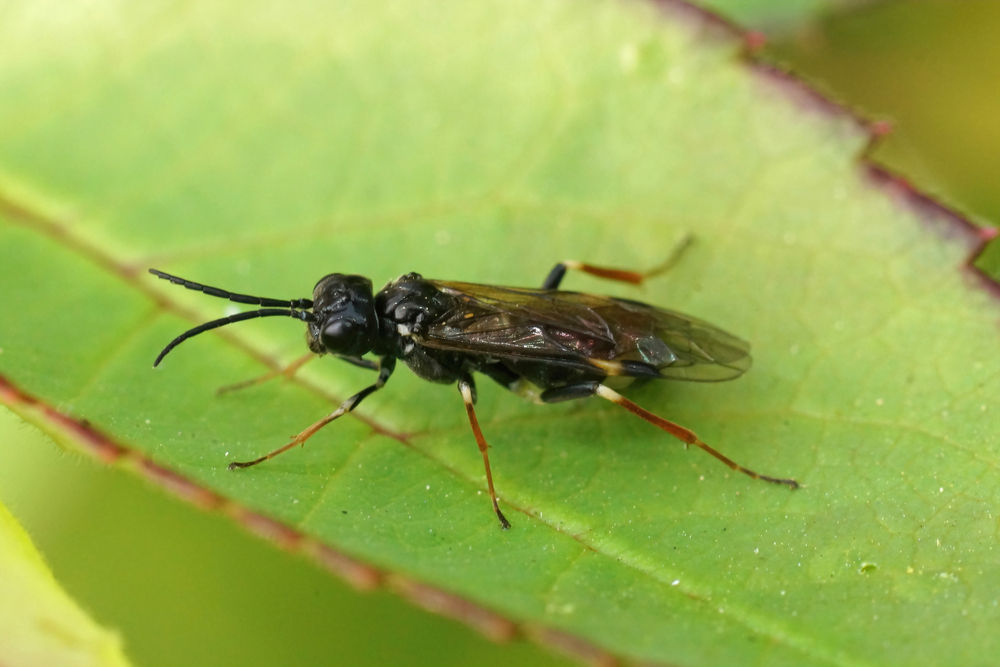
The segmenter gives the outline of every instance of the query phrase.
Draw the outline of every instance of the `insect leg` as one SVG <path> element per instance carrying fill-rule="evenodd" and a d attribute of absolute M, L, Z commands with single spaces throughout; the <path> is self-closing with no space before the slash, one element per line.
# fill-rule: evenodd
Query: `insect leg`
<path fill-rule="evenodd" d="M 471 426 L 484 461 L 489 492 L 494 510 L 500 521 L 501 527 L 505 530 L 510 528 L 510 524 L 501 511 L 499 507 L 494 488 L 488 454 L 488 445 L 480 429 L 474 408 L 474 383 L 470 375 L 458 380 L 458 387 L 464 401 Z"/>
<path fill-rule="evenodd" d="M 284 376 L 287 380 L 291 379 L 300 368 L 313 359 L 318 357 L 314 354 L 310 353 L 295 360 L 284 368 L 272 371 L 263 375 L 240 382 L 218 388 L 215 394 L 220 395 L 233 391 L 264 383 L 279 376 Z M 379 363 L 374 361 L 358 357 L 338 355 L 333 356 L 353 365 L 363 368 L 376 371 L 380 369 Z"/>
<path fill-rule="evenodd" d="M 379 362 L 373 361 L 365 358 L 338 354 L 333 356 L 352 365 L 370 370 L 374 370 L 376 371 L 380 370 L 380 366 Z"/>
<path fill-rule="evenodd" d="M 216 394 L 219 395 L 261 384 L 282 375 L 289 381 L 299 369 L 311 360 L 316 357 L 312 352 L 289 363 L 285 368 L 275 370 L 253 378 L 229 385 L 220 387 L 216 390 Z"/>
<path fill-rule="evenodd" d="M 578 270 L 601 278 L 630 283 L 636 285 L 642 284 L 644 280 L 667 272 L 675 265 L 680 257 L 694 239 L 691 235 L 685 235 L 671 252 L 666 261 L 659 266 L 644 272 L 636 272 L 592 265 L 572 260 L 567 260 L 556 265 L 549 274 L 543 283 L 542 289 L 558 289 L 565 274 L 568 269 Z"/>
<path fill-rule="evenodd" d="M 779 479 L 759 474 L 736 463 L 700 440 L 692 431 L 658 416 L 646 410 L 612 390 L 596 381 L 591 381 L 548 390 L 541 395 L 541 400 L 547 403 L 552 403 L 589 397 L 593 395 L 597 395 L 623 407 L 646 421 L 660 428 L 688 445 L 696 445 L 733 469 L 744 473 L 755 479 L 786 485 L 792 488 L 798 488 L 798 483 L 790 479 Z"/>
<path fill-rule="evenodd" d="M 616 392 L 601 384 L 593 383 L 597 385 L 593 393 L 624 408 L 648 422 L 660 428 L 676 438 L 687 444 L 697 446 L 724 463 L 732 469 L 739 471 L 753 478 L 773 483 L 786 485 L 793 489 L 799 488 L 799 484 L 795 480 L 776 478 L 759 474 L 734 462 L 699 439 L 692 431 L 652 413 L 625 398 Z"/>
<path fill-rule="evenodd" d="M 379 376 L 376 382 L 346 400 L 334 411 L 310 426 L 293 438 L 291 442 L 257 459 L 247 462 L 233 462 L 227 467 L 231 470 L 238 468 L 244 468 L 259 464 L 280 454 L 297 445 L 301 445 L 324 426 L 334 420 L 352 411 L 366 397 L 384 386 L 394 369 L 396 358 L 387 356 L 380 358 L 380 369 Z"/>
<path fill-rule="evenodd" d="M 585 398 L 592 396 L 597 392 L 600 383 L 596 381 L 590 381 L 577 384 L 545 390 L 539 398 L 545 403 L 554 403 Z"/>

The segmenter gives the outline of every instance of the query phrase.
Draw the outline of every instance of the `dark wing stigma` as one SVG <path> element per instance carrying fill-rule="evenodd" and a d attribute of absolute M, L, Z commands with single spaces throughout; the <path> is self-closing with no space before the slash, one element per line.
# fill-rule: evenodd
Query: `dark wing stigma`
<path fill-rule="evenodd" d="M 455 282 L 432 281 L 436 287 L 456 299 L 460 305 L 431 324 L 422 343 L 428 347 L 485 354 L 499 358 L 561 360 L 572 363 L 592 361 L 635 361 L 658 370 L 662 378 L 692 381 L 720 381 L 738 377 L 750 367 L 749 344 L 701 320 L 634 301 L 574 292 L 511 288 Z"/>
<path fill-rule="evenodd" d="M 624 350 L 621 358 L 643 360 L 657 367 L 662 377 L 670 379 L 707 382 L 728 380 L 738 377 L 748 370 L 752 363 L 749 343 L 732 335 L 705 321 L 672 311 L 642 305 L 655 321 L 653 336 L 644 336 L 635 340 L 634 352 Z"/>

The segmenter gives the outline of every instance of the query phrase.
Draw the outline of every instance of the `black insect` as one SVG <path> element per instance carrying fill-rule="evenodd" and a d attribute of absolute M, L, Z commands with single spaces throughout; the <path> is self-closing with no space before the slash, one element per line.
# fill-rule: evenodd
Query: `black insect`
<path fill-rule="evenodd" d="M 264 307 L 209 322 L 189 330 L 169 343 L 157 357 L 154 367 L 182 341 L 220 326 L 260 317 L 283 316 L 299 319 L 307 324 L 307 345 L 313 354 L 333 354 L 351 363 L 378 371 L 378 379 L 280 448 L 252 461 L 230 463 L 230 469 L 254 466 L 304 442 L 325 425 L 354 409 L 363 399 L 384 386 L 400 359 L 423 379 L 444 384 L 457 383 L 485 465 L 487 483 L 494 510 L 504 529 L 510 525 L 499 508 L 492 480 L 487 444 L 476 419 L 474 372 L 482 373 L 510 390 L 548 404 L 598 395 L 619 405 L 684 442 L 696 445 L 729 466 L 754 478 L 798 488 L 797 481 L 761 475 L 738 464 L 701 441 L 693 432 L 643 409 L 608 386 L 629 379 L 665 379 L 695 381 L 719 381 L 737 378 L 751 366 L 749 344 L 702 320 L 631 300 L 557 290 L 568 267 L 610 279 L 639 283 L 648 275 L 566 261 L 555 266 L 539 290 L 424 279 L 417 273 L 404 274 L 374 294 L 370 279 L 357 275 L 329 274 L 316 283 L 312 299 L 282 300 L 235 294 L 149 269 L 157 277 L 209 295 Z M 362 358 L 370 352 L 377 360 Z"/>

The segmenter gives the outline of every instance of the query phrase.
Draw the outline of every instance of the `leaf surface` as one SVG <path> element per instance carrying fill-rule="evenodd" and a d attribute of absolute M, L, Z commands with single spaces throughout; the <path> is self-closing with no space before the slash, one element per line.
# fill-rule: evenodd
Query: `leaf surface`
<path fill-rule="evenodd" d="M 734 36 L 690 11 L 640 2 L 334 3 L 318 7 L 255 3 L 66 6 L 46 14 L 9 2 L 0 22 L 2 253 L 0 264 L 0 372 L 10 385 L 200 487 L 374 566 L 456 595 L 526 626 L 564 631 L 618 657 L 679 664 L 983 664 L 996 654 L 1000 591 L 995 506 L 1000 452 L 998 302 L 964 267 L 976 239 L 952 216 L 882 179 L 859 161 L 870 137 L 864 127 L 783 78 L 746 65 Z M 362 273 L 380 285 L 404 272 L 485 283 L 536 285 L 561 258 L 640 269 L 657 265 L 686 233 L 696 240 L 670 275 L 637 290 L 571 275 L 566 288 L 627 296 L 690 313 L 753 341 L 756 366 L 739 381 L 717 384 L 656 383 L 631 393 L 636 402 L 695 430 L 707 442 L 748 467 L 804 483 L 797 493 L 750 480 L 606 403 L 533 406 L 482 379 L 478 406 L 499 493 L 514 530 L 500 532 L 489 509 L 481 461 L 455 388 L 429 385 L 400 368 L 385 389 L 295 452 L 235 474 L 225 464 L 267 453 L 372 380 L 369 372 L 325 359 L 309 364 L 292 383 L 273 382 L 219 398 L 214 390 L 290 361 L 304 352 L 298 323 L 275 319 L 239 325 L 184 343 L 155 372 L 149 368 L 161 346 L 192 325 L 228 313 L 229 304 L 168 285 L 144 273 L 151 266 L 233 291 L 279 298 L 308 297 L 315 281 L 328 272 Z"/>
<path fill-rule="evenodd" d="M 0 651 L 4 664 L 55 664 L 84 667 L 103 665 L 126 667 L 130 664 L 124 654 L 119 636 L 95 623 L 58 584 L 28 536 L 5 506 L 0 505 L 0 588 L 4 603 L 0 609 L 0 633 L 5 639 Z"/>

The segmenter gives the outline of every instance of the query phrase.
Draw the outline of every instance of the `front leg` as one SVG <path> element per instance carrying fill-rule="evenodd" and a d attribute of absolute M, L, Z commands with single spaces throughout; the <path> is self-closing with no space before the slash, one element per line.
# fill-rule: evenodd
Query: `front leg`
<path fill-rule="evenodd" d="M 312 359 L 317 358 L 316 354 L 310 352 L 292 362 L 282 369 L 277 369 L 260 376 L 229 385 L 219 387 L 215 394 L 220 395 L 262 384 L 281 375 L 290 381 L 297 371 Z M 379 370 L 379 363 L 364 358 L 344 355 L 333 355 L 333 356 L 353 365 L 370 370 Z"/>
<path fill-rule="evenodd" d="M 216 390 L 216 394 L 220 395 L 262 384 L 277 377 L 282 376 L 287 380 L 291 380 L 297 371 L 307 363 L 317 357 L 311 352 L 293 361 L 283 368 L 274 370 L 256 377 L 236 383 L 220 387 Z"/>
<path fill-rule="evenodd" d="M 227 467 L 231 470 L 254 466 L 278 455 L 297 445 L 303 444 L 325 425 L 350 412 L 360 404 L 362 400 L 384 386 L 394 369 L 396 361 L 395 357 L 387 356 L 379 358 L 379 376 L 376 382 L 346 400 L 333 412 L 313 424 L 293 438 L 291 442 L 257 459 L 247 462 L 233 462 Z"/>

